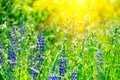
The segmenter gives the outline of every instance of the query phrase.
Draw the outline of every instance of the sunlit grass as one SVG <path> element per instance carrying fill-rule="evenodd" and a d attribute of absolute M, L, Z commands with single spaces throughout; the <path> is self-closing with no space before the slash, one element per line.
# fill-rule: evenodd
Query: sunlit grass
<path fill-rule="evenodd" d="M 36 77 L 36 80 L 41 80 L 39 79 L 48 80 L 49 75 L 61 77 L 61 80 L 70 80 L 71 76 L 77 76 L 78 80 L 117 80 L 120 78 L 119 75 L 120 74 L 119 67 L 120 67 L 119 60 L 120 54 L 119 56 L 120 46 L 120 13 L 119 4 L 120 4 L 119 0 L 8 0 L 10 1 L 5 0 L 1 0 L 0 7 L 0 35 L 0 64 L 0 77 L 2 76 L 6 80 L 12 80 L 14 77 L 14 80 L 34 80 Z M 13 61 L 8 58 L 9 54 L 9 47 L 15 51 L 16 58 L 12 57 L 14 61 Z M 66 65 L 65 68 L 66 69 L 63 76 L 61 76 L 60 71 L 60 66 L 61 68 L 60 63 L 63 65 Z M 16 43 L 11 43 L 11 37 L 18 44 L 17 49 L 19 50 L 14 50 L 14 44 Z M 15 67 L 11 68 L 8 63 L 8 62 L 16 62 Z M 40 55 L 42 49 L 40 48 L 44 48 L 44 54 Z M 61 59 L 66 60 L 64 64 L 60 61 Z M 40 59 L 44 59 L 43 63 L 40 63 Z M 40 50 L 36 52 L 36 48 Z M 61 52 L 63 52 L 63 56 L 61 56 Z M 38 37 L 38 34 L 43 37 Z M 9 33 L 15 34 L 13 36 Z M 40 42 L 42 39 L 44 43 Z M 97 69 L 99 66 L 101 70 Z M 12 27 L 15 31 L 13 32 Z M 1 56 L 2 53 L 2 58 Z M 36 75 L 37 72 L 37 77 Z M 101 75 L 102 72 L 102 77 Z"/>

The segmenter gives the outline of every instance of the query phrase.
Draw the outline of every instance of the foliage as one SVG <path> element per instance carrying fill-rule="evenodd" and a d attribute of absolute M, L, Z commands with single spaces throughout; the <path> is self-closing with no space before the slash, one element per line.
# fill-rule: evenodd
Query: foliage
<path fill-rule="evenodd" d="M 119 7 L 120 1 L 118 0 L 61 0 L 6 0 L 0 0 L 0 80 L 4 79 L 5 80 L 55 80 L 87 80 L 120 80 L 120 62 L 119 64 L 120 58 L 120 18 L 120 5 Z"/>

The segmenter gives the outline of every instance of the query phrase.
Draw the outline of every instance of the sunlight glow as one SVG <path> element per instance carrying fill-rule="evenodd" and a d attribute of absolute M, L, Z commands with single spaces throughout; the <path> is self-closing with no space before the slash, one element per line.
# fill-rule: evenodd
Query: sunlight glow
<path fill-rule="evenodd" d="M 77 2 L 82 3 L 86 0 L 77 0 Z"/>
<path fill-rule="evenodd" d="M 114 10 L 113 6 L 112 6 L 110 0 L 50 0 L 45 0 L 44 3 L 40 0 L 36 0 L 33 5 L 34 7 L 34 8 L 33 12 L 36 8 L 37 10 L 45 8 L 54 11 L 54 14 L 53 12 L 50 18 L 51 18 L 51 23 L 56 23 L 60 21 L 60 22 L 65 24 L 66 23 L 69 21 L 70 23 L 69 19 L 73 20 L 70 22 L 77 24 L 77 26 L 80 27 L 75 29 L 77 29 L 81 28 L 83 30 L 89 25 L 93 23 L 91 22 L 98 21 L 96 20 L 102 21 L 104 16 L 106 16 L 107 19 L 108 14 L 107 17 L 106 14 L 109 13 L 110 13 Z M 115 0 L 111 0 L 112 1 L 113 1 Z"/>

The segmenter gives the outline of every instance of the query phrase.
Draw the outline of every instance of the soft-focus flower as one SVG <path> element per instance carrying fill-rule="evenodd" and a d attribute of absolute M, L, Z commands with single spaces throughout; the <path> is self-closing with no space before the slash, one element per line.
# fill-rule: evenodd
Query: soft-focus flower
<path fill-rule="evenodd" d="M 38 73 L 33 69 L 32 72 L 32 77 L 35 78 L 36 78 Z"/>
<path fill-rule="evenodd" d="M 72 72 L 70 78 L 70 80 L 78 80 L 78 72 Z"/>
<path fill-rule="evenodd" d="M 8 60 L 9 58 L 8 65 L 9 63 L 12 68 L 16 65 L 16 55 L 11 47 L 7 48 L 9 49 L 8 54 Z"/>
<path fill-rule="evenodd" d="M 66 59 L 64 58 L 60 58 L 59 61 L 60 61 L 59 68 L 59 73 L 61 76 L 65 76 L 64 75 L 66 72 Z"/>
<path fill-rule="evenodd" d="M 37 39 L 37 43 L 36 50 L 41 52 L 39 53 L 42 54 L 44 53 L 44 46 L 45 42 L 44 39 L 44 35 L 42 34 L 38 34 Z"/>
<path fill-rule="evenodd" d="M 61 77 L 53 75 L 49 75 L 48 78 L 48 80 L 61 80 Z"/>
<path fill-rule="evenodd" d="M 34 64 L 31 65 L 34 66 L 34 69 L 38 70 L 41 75 L 43 69 L 42 65 L 44 61 L 43 55 L 44 51 L 44 46 L 45 42 L 44 39 L 44 35 L 42 34 L 38 34 L 37 38 L 37 42 L 36 51 L 37 51 L 35 55 L 33 57 L 32 61 L 34 61 Z M 37 77 L 37 73 L 35 71 L 31 71 L 34 72 L 32 74 L 34 75 L 33 78 Z"/>
<path fill-rule="evenodd" d="M 102 50 L 100 48 L 100 44 L 98 47 L 98 51 L 96 53 L 96 61 L 97 73 L 97 79 L 101 79 L 103 76 L 103 71 L 102 73 L 103 69 L 103 63 L 104 65 L 103 57 L 103 53 L 99 50 Z"/>
<path fill-rule="evenodd" d="M 10 33 L 10 41 L 15 51 L 16 49 L 17 51 L 17 41 L 15 32 L 15 28 L 13 26 L 12 29 Z"/>
<path fill-rule="evenodd" d="M 0 64 L 4 64 L 2 53 L 0 53 Z"/>
<path fill-rule="evenodd" d="M 8 52 L 8 56 L 9 62 L 8 62 L 13 68 L 16 64 L 16 55 L 14 51 L 15 50 L 17 50 L 17 41 L 15 31 L 15 27 L 12 27 L 12 29 L 10 33 L 10 41 L 13 47 L 13 48 L 10 46 L 9 45 Z"/>
<path fill-rule="evenodd" d="M 61 53 L 60 53 L 59 66 L 59 74 L 60 76 L 64 76 L 66 72 L 66 68 L 67 66 L 66 62 L 65 51 L 64 46 L 63 49 Z"/>
<path fill-rule="evenodd" d="M 19 26 L 20 32 L 22 34 L 23 34 L 23 30 L 24 22 L 23 20 Z"/>

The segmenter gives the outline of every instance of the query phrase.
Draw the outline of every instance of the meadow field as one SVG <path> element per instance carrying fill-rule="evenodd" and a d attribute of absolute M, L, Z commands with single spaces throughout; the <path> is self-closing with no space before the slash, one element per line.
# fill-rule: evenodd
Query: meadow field
<path fill-rule="evenodd" d="M 0 0 L 0 80 L 120 80 L 120 0 Z"/>

